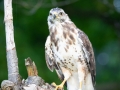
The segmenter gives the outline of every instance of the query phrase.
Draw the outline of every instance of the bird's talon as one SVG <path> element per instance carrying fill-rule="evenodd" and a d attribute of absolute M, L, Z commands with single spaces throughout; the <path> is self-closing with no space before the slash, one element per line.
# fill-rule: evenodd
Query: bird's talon
<path fill-rule="evenodd" d="M 51 85 L 54 87 L 57 87 L 57 85 L 53 82 Z"/>
<path fill-rule="evenodd" d="M 57 85 L 53 82 L 51 85 L 56 88 L 53 90 L 63 90 L 63 85 L 59 84 L 61 85 Z"/>
<path fill-rule="evenodd" d="M 57 86 L 56 86 L 55 90 L 63 90 L 63 86 L 59 85 Z"/>

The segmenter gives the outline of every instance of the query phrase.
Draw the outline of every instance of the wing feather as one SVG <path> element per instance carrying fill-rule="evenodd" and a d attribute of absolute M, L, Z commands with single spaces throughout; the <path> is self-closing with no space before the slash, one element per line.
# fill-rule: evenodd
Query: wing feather
<path fill-rule="evenodd" d="M 45 44 L 45 57 L 47 66 L 53 73 L 54 67 L 54 63 L 52 54 L 52 50 L 50 49 L 51 43 L 50 36 L 48 36 Z"/>
<path fill-rule="evenodd" d="M 55 68 L 55 72 L 56 70 L 58 77 L 61 78 L 59 79 L 63 81 L 64 80 L 64 76 L 59 66 L 55 61 L 55 59 L 53 55 L 53 53 L 51 47 L 51 41 L 50 36 L 48 36 L 45 44 L 45 56 L 47 67 L 53 72 Z"/>
<path fill-rule="evenodd" d="M 91 74 L 93 85 L 95 85 L 95 80 L 96 72 L 96 68 L 95 61 L 94 54 L 93 50 L 92 45 L 87 36 L 83 31 L 79 30 L 78 32 L 79 36 L 79 39 L 81 39 L 83 43 L 83 51 L 85 54 L 87 64 L 88 68 L 91 73 Z"/>
<path fill-rule="evenodd" d="M 54 65 L 52 61 L 47 54 L 48 53 L 45 53 L 45 57 L 47 66 L 53 73 L 54 67 Z"/>
<path fill-rule="evenodd" d="M 83 49 L 82 47 L 85 57 L 86 57 L 86 61 L 88 69 L 89 70 L 91 74 L 92 80 L 93 85 L 95 85 L 95 81 L 96 71 L 95 61 L 94 54 L 91 42 L 90 43 L 89 39 L 86 34 L 82 31 L 78 29 L 77 28 L 74 23 L 69 23 L 72 21 L 68 22 L 67 22 L 63 25 L 62 25 L 65 29 L 64 30 L 68 29 L 66 30 L 71 31 L 74 33 L 73 31 L 76 30 L 78 31 L 79 41 L 83 41 L 80 43 L 84 44 L 82 45 Z"/>

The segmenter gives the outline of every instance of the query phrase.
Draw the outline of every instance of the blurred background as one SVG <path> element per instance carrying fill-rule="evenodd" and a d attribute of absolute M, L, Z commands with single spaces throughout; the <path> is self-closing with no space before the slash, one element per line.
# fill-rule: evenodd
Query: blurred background
<path fill-rule="evenodd" d="M 45 52 L 44 47 L 46 40 L 47 37 L 49 33 L 48 29 L 47 20 L 48 15 L 51 8 L 58 7 L 63 8 L 65 11 L 76 25 L 78 27 L 85 32 L 88 36 L 93 46 L 96 60 L 97 75 L 96 76 L 96 90 L 120 90 L 120 36 L 120 0 L 13 0 L 13 8 L 14 26 L 15 40 L 17 52 L 19 63 L 19 68 L 21 76 L 26 79 L 27 77 L 27 73 L 26 68 L 24 62 L 25 58 L 30 57 L 36 64 L 39 71 L 39 76 L 41 76 L 45 81 L 49 83 L 55 82 L 58 84 L 61 82 L 58 77 L 56 73 L 57 72 L 50 72 L 46 65 L 45 58 Z M 3 80 L 7 79 L 7 71 L 6 52 L 5 34 L 4 17 L 4 4 L 3 0 L 0 0 L 0 82 Z"/>

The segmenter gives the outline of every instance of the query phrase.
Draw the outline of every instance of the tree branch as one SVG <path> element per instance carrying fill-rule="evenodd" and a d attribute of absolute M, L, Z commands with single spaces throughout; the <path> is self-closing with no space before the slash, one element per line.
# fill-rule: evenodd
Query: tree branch
<path fill-rule="evenodd" d="M 36 3 L 35 4 L 32 2 L 31 3 L 26 1 L 17 1 L 16 0 L 12 2 L 20 6 L 22 6 L 24 9 L 27 9 L 27 11 L 26 11 L 27 13 L 26 13 L 27 15 L 31 15 L 34 14 L 40 7 L 43 7 L 43 8 L 49 8 L 49 7 L 53 7 L 54 6 L 55 7 L 65 6 L 66 5 L 72 4 L 72 3 L 77 2 L 78 0 L 63 0 L 63 1 L 59 1 L 59 2 L 57 0 L 50 0 L 50 2 L 48 0 L 39 0 L 39 1 L 36 1 Z M 49 3 L 46 3 L 46 2 L 49 2 Z M 35 1 L 34 2 L 35 2 Z M 28 11 L 28 12 L 27 12 Z"/>
<path fill-rule="evenodd" d="M 18 83 L 20 83 L 19 73 L 18 66 L 18 60 L 17 56 L 16 51 L 14 40 L 14 29 L 13 24 L 12 9 L 12 0 L 4 0 L 4 12 L 5 10 L 4 15 L 5 13 L 4 20 L 5 24 L 6 38 L 6 47 L 7 59 L 8 73 L 8 79 L 14 83 L 18 85 Z"/>
<path fill-rule="evenodd" d="M 50 85 L 49 84 L 44 82 L 44 81 L 40 76 L 39 78 L 37 68 L 34 62 L 29 58 L 27 58 L 26 60 L 25 58 L 25 63 L 27 70 L 28 74 L 28 78 L 25 80 L 23 80 L 23 86 L 24 84 L 23 88 L 26 90 L 54 90 L 54 87 Z"/>
<path fill-rule="evenodd" d="M 47 82 L 46 84 L 42 78 L 38 76 L 38 73 L 37 68 L 34 62 L 29 58 L 28 57 L 25 61 L 25 63 L 28 73 L 28 77 L 25 81 L 23 78 L 22 82 L 19 74 L 18 64 L 18 60 L 15 46 L 14 37 L 14 29 L 13 25 L 12 8 L 12 0 L 4 0 L 4 7 L 5 15 L 4 20 L 5 24 L 6 38 L 6 50 L 7 58 L 8 74 L 8 80 L 6 80 L 2 81 L 1 85 L 1 89 L 4 90 L 53 90 L 54 88 L 53 86 L 48 84 Z"/>

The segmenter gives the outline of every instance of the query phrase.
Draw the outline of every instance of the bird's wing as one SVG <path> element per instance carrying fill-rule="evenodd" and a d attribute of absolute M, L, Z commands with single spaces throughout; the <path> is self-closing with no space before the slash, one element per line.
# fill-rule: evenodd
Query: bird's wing
<path fill-rule="evenodd" d="M 86 34 L 80 30 L 78 30 L 79 38 L 81 41 L 82 39 L 82 43 L 83 49 L 82 47 L 85 57 L 86 57 L 86 61 L 89 72 L 90 71 L 92 79 L 93 85 L 95 85 L 95 81 L 96 71 L 95 61 L 94 54 L 91 42 L 89 40 Z"/>
<path fill-rule="evenodd" d="M 48 36 L 45 44 L 45 55 L 47 67 L 53 72 L 54 68 L 56 70 L 57 74 L 60 79 L 60 80 L 64 80 L 64 77 L 62 72 L 58 64 L 56 64 L 55 59 L 53 55 L 53 53 L 51 47 L 51 41 L 50 36 Z"/>
<path fill-rule="evenodd" d="M 53 73 L 54 68 L 54 64 L 52 50 L 50 49 L 51 47 L 51 43 L 50 36 L 48 36 L 45 44 L 45 57 L 47 66 Z"/>

